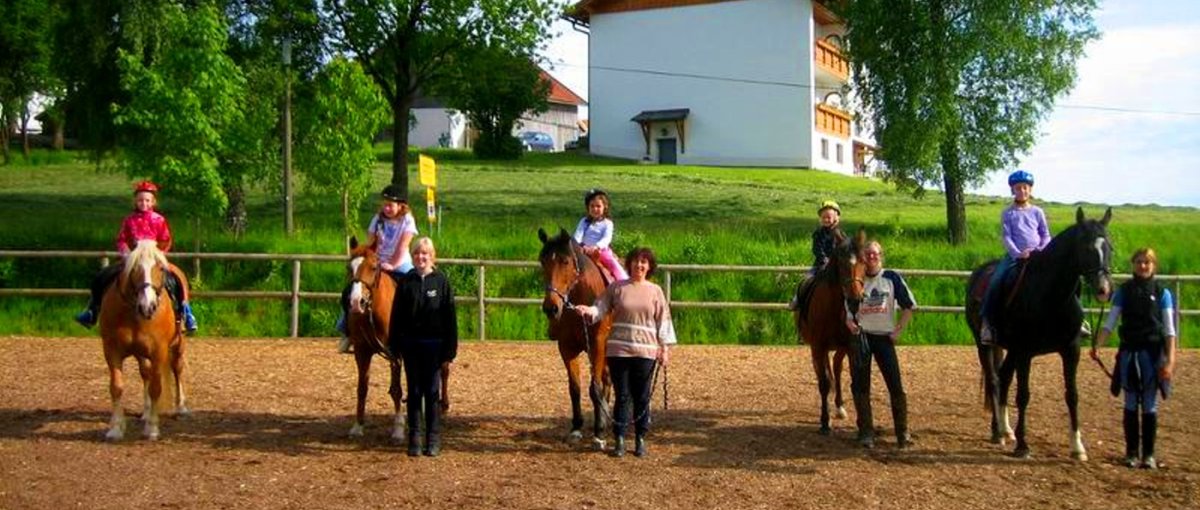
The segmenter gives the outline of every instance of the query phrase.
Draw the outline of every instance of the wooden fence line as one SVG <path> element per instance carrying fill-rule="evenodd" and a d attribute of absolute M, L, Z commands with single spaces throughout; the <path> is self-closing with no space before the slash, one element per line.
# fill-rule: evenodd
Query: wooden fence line
<path fill-rule="evenodd" d="M 340 293 L 301 291 L 302 262 L 329 263 L 344 263 L 347 256 L 316 254 L 217 253 L 193 252 L 174 252 L 170 256 L 177 260 L 190 259 L 197 262 L 201 260 L 247 260 L 288 261 L 292 263 L 289 291 L 195 291 L 194 297 L 213 299 L 269 299 L 288 300 L 290 305 L 289 337 L 298 337 L 300 303 L 304 300 L 340 300 Z M 672 272 L 740 272 L 801 273 L 809 270 L 809 266 L 771 266 L 662 264 L 657 267 L 663 274 L 663 288 L 670 305 L 675 308 L 720 309 L 787 310 L 787 303 L 680 301 L 672 300 Z M 478 331 L 480 340 L 486 340 L 486 310 L 488 305 L 515 305 L 519 306 L 540 305 L 542 298 L 486 297 L 486 267 L 539 268 L 538 262 L 529 261 L 444 258 L 437 261 L 439 265 L 474 266 L 477 270 L 477 288 L 472 296 L 456 296 L 456 303 L 473 304 L 478 307 Z M 73 258 L 100 259 L 102 265 L 108 265 L 111 259 L 119 258 L 120 254 L 114 251 L 18 250 L 0 250 L 0 258 Z M 88 289 L 36 288 L 0 288 L 0 296 L 87 296 Z M 971 271 L 912 269 L 894 269 L 907 277 L 939 277 L 968 278 Z M 1200 282 L 1200 275 L 1156 275 L 1161 282 L 1173 283 L 1175 299 L 1180 300 L 1182 282 Z M 964 313 L 964 306 L 933 306 L 921 305 L 915 311 L 922 313 Z M 1180 309 L 1180 316 L 1200 316 L 1200 309 Z M 1129 279 L 1130 275 L 1120 274 L 1113 277 L 1118 280 Z M 1088 308 L 1086 312 L 1095 313 L 1099 310 Z"/>

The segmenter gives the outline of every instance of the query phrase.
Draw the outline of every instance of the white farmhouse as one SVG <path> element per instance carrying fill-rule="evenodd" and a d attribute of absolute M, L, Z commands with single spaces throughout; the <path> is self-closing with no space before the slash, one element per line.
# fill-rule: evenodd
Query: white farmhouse
<path fill-rule="evenodd" d="M 596 154 L 674 164 L 730 166 L 808 167 L 848 174 L 865 172 L 872 143 L 870 133 L 860 133 L 842 104 L 850 69 L 839 48 L 844 28 L 837 16 L 822 1 L 800 0 L 582 0 L 571 12 L 570 18 L 589 29 L 589 113 L 591 151 Z"/>

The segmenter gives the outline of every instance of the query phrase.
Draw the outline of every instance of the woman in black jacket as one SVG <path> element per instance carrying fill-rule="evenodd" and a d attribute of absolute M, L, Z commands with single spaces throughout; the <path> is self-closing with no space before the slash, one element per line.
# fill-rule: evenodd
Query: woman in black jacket
<path fill-rule="evenodd" d="M 440 452 L 440 374 L 456 358 L 458 335 L 453 292 L 445 275 L 436 269 L 434 263 L 436 254 L 432 239 L 423 236 L 415 242 L 412 253 L 414 269 L 405 274 L 397 289 L 392 311 L 389 344 L 393 352 L 398 352 L 403 358 L 409 392 L 407 403 L 408 441 L 407 455 L 416 456 L 423 452 L 427 456 L 437 456 Z M 424 410 L 425 440 L 422 452 L 419 431 L 422 408 Z"/>

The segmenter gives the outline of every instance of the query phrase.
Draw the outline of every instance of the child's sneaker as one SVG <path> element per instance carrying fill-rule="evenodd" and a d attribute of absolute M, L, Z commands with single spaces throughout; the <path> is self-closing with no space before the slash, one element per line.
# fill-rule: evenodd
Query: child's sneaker
<path fill-rule="evenodd" d="M 338 347 L 338 352 L 344 354 L 348 354 L 352 352 L 351 346 L 351 342 L 348 336 L 342 336 L 339 342 Z"/>
<path fill-rule="evenodd" d="M 1135 456 L 1130 456 L 1125 458 L 1124 465 L 1129 468 L 1137 468 L 1139 465 L 1139 459 Z"/>
<path fill-rule="evenodd" d="M 1089 325 L 1087 321 L 1082 321 L 1080 329 L 1080 338 L 1090 338 L 1093 334 Z"/>
<path fill-rule="evenodd" d="M 1146 469 L 1155 470 L 1159 467 L 1157 462 L 1153 456 L 1149 456 L 1142 460 L 1142 468 Z"/>
<path fill-rule="evenodd" d="M 94 326 L 96 322 L 95 312 L 89 308 L 80 313 L 75 316 L 75 320 L 81 325 L 86 328 L 90 328 Z"/>

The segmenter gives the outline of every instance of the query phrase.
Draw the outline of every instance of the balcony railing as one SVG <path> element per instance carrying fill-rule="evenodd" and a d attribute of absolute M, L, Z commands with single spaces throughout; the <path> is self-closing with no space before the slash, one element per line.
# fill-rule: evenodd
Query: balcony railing
<path fill-rule="evenodd" d="M 849 62 L 843 55 L 840 48 L 833 44 L 822 39 L 816 39 L 814 49 L 814 59 L 818 67 L 827 71 L 843 81 L 848 80 L 849 76 Z"/>
<path fill-rule="evenodd" d="M 850 113 L 840 109 L 823 103 L 818 103 L 815 108 L 815 125 L 817 130 L 831 135 L 843 138 L 849 138 L 851 134 L 851 117 Z"/>

